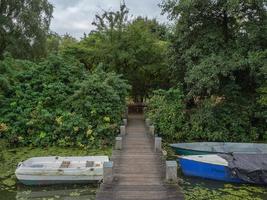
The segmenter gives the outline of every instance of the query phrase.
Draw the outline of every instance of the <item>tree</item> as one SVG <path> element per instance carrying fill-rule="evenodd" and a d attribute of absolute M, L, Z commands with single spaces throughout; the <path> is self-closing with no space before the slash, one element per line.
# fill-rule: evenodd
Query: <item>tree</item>
<path fill-rule="evenodd" d="M 102 63 L 106 71 L 114 71 L 120 74 L 123 74 L 132 86 L 132 90 L 131 95 L 135 101 L 142 101 L 153 89 L 162 88 L 168 88 L 169 84 L 168 79 L 168 71 L 166 65 L 166 55 L 168 43 L 166 39 L 167 28 L 162 24 L 158 23 L 155 19 L 150 20 L 150 19 L 139 17 L 130 21 L 127 20 L 128 10 L 125 4 L 122 4 L 119 11 L 106 11 L 101 15 L 97 15 L 94 24 L 96 26 L 96 30 L 89 34 L 87 37 L 83 38 L 79 44 L 73 45 L 65 48 L 64 52 L 69 55 L 73 55 L 83 63 L 90 69 L 93 69 Z"/>
<path fill-rule="evenodd" d="M 163 0 L 161 5 L 163 12 L 168 13 L 169 19 L 173 20 L 175 25 L 171 39 L 169 52 L 170 72 L 173 86 L 182 85 L 185 96 L 186 110 L 188 122 L 184 126 L 184 132 L 188 134 L 187 139 L 192 140 L 231 141 L 250 141 L 265 140 L 267 127 L 266 124 L 266 115 L 264 102 L 265 96 L 266 73 L 267 45 L 266 39 L 267 31 L 267 2 L 263 0 L 250 1 L 246 0 L 231 1 L 227 0 L 205 0 L 201 1 L 195 0 Z"/>
<path fill-rule="evenodd" d="M 220 0 L 216 1 L 208 0 L 201 1 L 193 0 L 184 0 L 180 1 L 174 0 L 165 0 L 162 4 L 163 11 L 169 13 L 169 18 L 176 21 L 176 28 L 172 40 L 171 56 L 172 58 L 172 69 L 177 81 L 182 82 L 190 94 L 203 96 L 212 94 L 212 93 L 221 91 L 221 87 L 226 84 L 233 81 L 246 90 L 255 90 L 260 83 L 259 80 L 263 80 L 263 76 L 254 76 L 260 74 L 255 72 L 260 70 L 263 65 L 258 65 L 263 59 L 262 52 L 267 48 L 267 43 L 265 38 L 267 34 L 267 24 L 266 1 L 261 0 L 253 1 L 228 1 Z M 255 58 L 260 58 L 257 65 Z"/>
<path fill-rule="evenodd" d="M 52 32 L 48 35 L 46 43 L 46 52 L 48 55 L 51 54 L 56 53 L 60 53 L 66 49 L 66 48 L 71 47 L 72 47 L 78 43 L 77 39 L 76 39 L 67 33 L 65 35 L 61 36 L 56 33 Z"/>
<path fill-rule="evenodd" d="M 96 26 L 98 32 L 103 33 L 111 37 L 112 40 L 113 32 L 115 31 L 122 32 L 126 25 L 128 18 L 129 9 L 127 7 L 125 3 L 126 2 L 122 2 L 120 6 L 120 10 L 115 12 L 113 11 L 104 11 L 102 15 L 97 14 L 95 18 L 95 21 L 91 24 L 95 26 Z"/>
<path fill-rule="evenodd" d="M 4 58 L 3 57 L 3 53 L 8 50 L 12 55 L 18 58 L 24 58 L 33 59 L 41 57 L 46 54 L 45 53 L 46 37 L 48 33 L 51 17 L 52 19 L 53 6 L 46 0 L 19 0 L 21 1 L 13 0 L 1 0 L 0 3 L 0 57 Z"/>

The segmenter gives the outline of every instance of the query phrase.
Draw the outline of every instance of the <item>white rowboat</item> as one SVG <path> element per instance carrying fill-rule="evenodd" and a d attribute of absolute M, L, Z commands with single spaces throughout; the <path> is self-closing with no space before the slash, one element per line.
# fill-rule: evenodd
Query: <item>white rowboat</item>
<path fill-rule="evenodd" d="M 102 180 L 103 176 L 103 166 L 104 162 L 108 162 L 109 160 L 107 156 L 96 156 L 74 157 L 62 157 L 55 156 L 51 157 L 37 157 L 31 158 L 19 164 L 15 172 L 17 179 L 21 182 L 26 185 L 45 185 L 54 184 L 81 183 L 96 182 Z"/>

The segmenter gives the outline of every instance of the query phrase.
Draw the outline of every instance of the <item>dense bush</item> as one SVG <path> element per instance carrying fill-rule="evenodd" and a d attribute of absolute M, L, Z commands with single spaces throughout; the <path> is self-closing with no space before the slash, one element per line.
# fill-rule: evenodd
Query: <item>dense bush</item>
<path fill-rule="evenodd" d="M 242 96 L 237 88 L 229 88 L 232 94 L 227 97 L 221 96 L 212 96 L 203 100 L 199 99 L 196 107 L 186 110 L 185 99 L 179 89 L 171 89 L 168 91 L 156 91 L 150 99 L 148 103 L 147 114 L 155 124 L 157 132 L 167 141 L 171 142 L 186 141 L 234 141 L 239 142 L 266 141 L 266 122 L 258 112 L 258 104 L 253 105 L 252 102 Z"/>
<path fill-rule="evenodd" d="M 179 97 L 159 103 L 152 99 L 165 99 L 168 92 L 163 93 L 160 97 L 153 96 L 150 102 L 148 113 L 154 118 L 160 132 L 167 133 L 165 139 L 170 139 L 179 134 L 178 139 L 189 141 L 236 141 L 240 142 L 261 141 L 267 141 L 266 93 L 267 67 L 267 45 L 266 41 L 267 29 L 266 1 L 259 0 L 253 1 L 211 1 L 163 0 L 161 4 L 162 9 L 175 24 L 170 38 L 169 55 L 169 68 L 173 87 L 180 84 L 184 95 L 182 102 Z M 166 117 L 177 117 L 180 113 L 184 118 L 183 125 L 180 120 L 178 128 L 172 121 L 166 121 Z M 181 106 L 184 101 L 183 110 L 179 109 L 168 110 L 169 107 Z M 155 106 L 156 110 L 150 111 Z"/>
<path fill-rule="evenodd" d="M 128 13 L 129 11 L 123 1 L 119 10 L 115 12 L 113 11 L 104 11 L 104 13 L 100 15 L 96 15 L 96 19 L 92 24 L 96 26 L 96 30 L 87 35 L 79 42 L 75 44 L 67 46 L 62 51 L 64 54 L 74 56 L 88 68 L 93 69 L 101 63 L 105 64 L 105 70 L 110 71 L 114 71 L 120 74 L 123 74 L 125 79 L 132 85 L 131 95 L 135 101 L 141 101 L 147 97 L 153 90 L 161 88 L 167 88 L 170 84 L 168 80 L 169 74 L 167 64 L 167 56 L 166 56 L 168 44 L 167 37 L 167 28 L 164 24 L 160 24 L 156 19 L 151 20 L 147 18 L 137 17 L 133 20 L 129 20 Z"/>
<path fill-rule="evenodd" d="M 169 91 L 159 90 L 154 92 L 154 95 L 150 98 L 146 114 L 156 125 L 157 133 L 164 137 L 165 140 L 172 141 L 177 140 L 184 139 L 183 126 L 185 121 L 185 117 L 184 113 L 185 107 L 183 100 L 183 95 L 180 89 L 170 89 Z"/>
<path fill-rule="evenodd" d="M 129 86 L 117 75 L 113 73 L 106 73 L 99 69 L 89 73 L 82 64 L 72 59 L 59 56 L 51 56 L 37 65 L 12 76 L 14 85 L 10 82 L 11 92 L 7 94 L 2 92 L 2 98 L 5 105 L 1 110 L 0 123 L 0 131 L 1 137 L 7 138 L 11 144 L 27 144 L 42 146 L 54 145 L 67 146 L 96 147 L 109 144 L 114 136 L 122 113 L 125 106 L 125 100 Z M 0 62 L 0 66 L 4 66 L 9 69 L 18 64 L 17 60 L 6 59 Z M 7 74 L 9 70 L 3 76 L 8 78 Z M 29 63 L 30 66 L 35 64 Z"/>

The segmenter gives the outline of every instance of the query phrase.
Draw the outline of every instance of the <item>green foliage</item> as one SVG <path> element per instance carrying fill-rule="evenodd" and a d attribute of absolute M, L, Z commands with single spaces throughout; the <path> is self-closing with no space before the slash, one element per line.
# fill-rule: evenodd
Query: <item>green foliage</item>
<path fill-rule="evenodd" d="M 166 40 L 166 27 L 155 20 L 150 20 L 146 18 L 138 17 L 131 21 L 127 21 L 129 12 L 125 4 L 122 4 L 119 11 L 106 11 L 101 15 L 97 15 L 94 24 L 97 30 L 89 34 L 78 43 L 68 47 L 63 50 L 64 54 L 74 56 L 82 62 L 89 69 L 94 69 L 101 63 L 105 66 L 104 71 L 115 71 L 116 73 L 123 74 L 132 86 L 131 96 L 137 101 L 142 101 L 153 89 L 168 88 L 169 84 L 168 79 L 169 74 L 168 72 L 166 55 L 168 42 Z"/>
<path fill-rule="evenodd" d="M 1 59 L 5 51 L 11 52 L 12 56 L 17 58 L 34 59 L 42 57 L 45 55 L 46 39 L 48 33 L 51 17 L 52 19 L 53 6 L 46 0 L 27 0 L 19 1 L 1 0 L 0 5 L 0 57 Z"/>
<path fill-rule="evenodd" d="M 95 26 L 96 26 L 98 32 L 101 33 L 105 34 L 106 33 L 112 37 L 114 31 L 118 30 L 120 33 L 125 26 L 126 21 L 127 22 L 129 10 L 125 4 L 125 2 L 122 2 L 120 6 L 120 10 L 115 12 L 113 11 L 104 11 L 102 15 L 98 15 L 98 13 L 95 17 L 95 21 L 91 24 Z"/>
<path fill-rule="evenodd" d="M 175 25 L 171 40 L 169 52 L 171 77 L 174 86 L 178 84 L 182 85 L 184 97 L 183 100 L 185 109 L 184 118 L 187 120 L 181 125 L 183 129 L 175 128 L 174 124 L 166 121 L 166 116 L 172 116 L 174 111 L 165 111 L 170 113 L 161 117 L 163 108 L 168 107 L 166 103 L 158 104 L 159 108 L 156 125 L 164 122 L 164 126 L 158 125 L 161 132 L 173 129 L 173 136 L 180 132 L 183 136 L 180 140 L 195 141 L 265 141 L 267 128 L 266 117 L 265 91 L 266 81 L 266 65 L 267 57 L 266 50 L 267 44 L 264 38 L 267 34 L 266 29 L 267 25 L 266 2 L 261 0 L 253 1 L 212 1 L 208 0 L 202 1 L 192 0 L 163 0 L 161 5 L 163 12 L 168 13 L 170 19 L 174 20 Z M 180 105 L 180 98 L 174 97 L 173 104 Z M 155 101 L 151 101 L 149 107 L 154 106 Z M 165 139 L 172 138 L 169 133 Z M 181 112 L 178 108 L 176 115 Z M 175 105 L 168 105 L 170 108 Z M 159 127 L 165 127 L 165 129 Z"/>
<path fill-rule="evenodd" d="M 74 45 L 78 43 L 78 42 L 75 38 L 68 34 L 61 36 L 56 33 L 52 32 L 47 36 L 46 47 L 46 53 L 47 55 L 52 54 L 60 53 L 61 52 L 65 49 Z"/>
<path fill-rule="evenodd" d="M 155 123 L 157 131 L 161 136 L 163 136 L 166 141 L 185 140 L 185 135 L 183 131 L 183 126 L 185 123 L 185 105 L 183 101 L 183 95 L 180 89 L 171 89 L 167 91 L 161 90 L 155 91 L 153 96 L 149 100 L 147 111 L 147 116 Z"/>
<path fill-rule="evenodd" d="M 125 105 L 125 99 L 129 86 L 117 75 L 113 73 L 106 73 L 99 69 L 91 73 L 86 70 L 84 66 L 74 59 L 58 56 L 51 56 L 37 65 L 30 63 L 28 69 L 14 76 L 15 84 L 11 84 L 11 94 L 5 96 L 6 105 L 1 111 L 1 115 L 0 120 L 1 126 L 0 130 L 1 136 L 7 138 L 11 144 L 30 144 L 36 146 L 47 146 L 51 145 L 70 146 L 79 146 L 84 148 L 93 147 L 97 147 L 110 144 L 116 132 L 119 121 Z M 12 68 L 20 61 L 14 60 L 6 59 L 0 63 L 0 66 L 6 66 Z"/>
<path fill-rule="evenodd" d="M 190 109 L 186 109 L 185 99 L 180 90 L 175 89 L 171 89 L 168 91 L 156 91 L 154 95 L 149 99 L 147 114 L 155 124 L 157 130 L 167 142 L 184 141 L 233 141 L 244 142 L 261 141 L 265 139 L 265 135 L 266 125 L 260 116 L 253 116 L 256 113 L 257 105 L 251 105 L 251 101 L 242 96 L 238 88 L 227 88 L 229 91 L 227 97 L 223 96 L 212 96 L 203 100 L 201 99 L 196 100 L 199 106 Z M 252 122 L 251 118 L 255 119 Z"/>

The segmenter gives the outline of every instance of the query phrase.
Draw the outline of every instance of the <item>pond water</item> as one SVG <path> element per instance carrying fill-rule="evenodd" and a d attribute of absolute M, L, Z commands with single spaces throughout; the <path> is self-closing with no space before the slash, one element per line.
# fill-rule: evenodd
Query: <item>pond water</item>
<path fill-rule="evenodd" d="M 2 187 L 0 190 L 0 199 L 3 200 L 64 200 L 62 199 L 67 200 L 65 199 L 72 200 L 84 200 L 82 199 L 90 200 L 94 200 L 97 188 L 97 185 L 75 185 L 55 186 L 51 186 L 33 187 L 29 187 L 18 184 L 15 188 Z"/>
<path fill-rule="evenodd" d="M 184 178 L 180 181 L 180 185 L 185 194 L 186 200 L 267 200 L 267 188 L 265 187 L 248 185 L 232 184 L 223 183 L 223 182 L 212 181 L 195 178 L 181 177 Z M 14 186 L 10 187 L 2 185 L 0 187 L 0 200 L 67 200 L 95 200 L 96 191 L 99 185 L 81 185 L 47 186 L 38 186 L 34 187 L 24 186 L 18 183 Z"/>
<path fill-rule="evenodd" d="M 182 175 L 182 180 L 180 184 L 185 194 L 187 200 L 267 200 L 267 186 L 258 186 L 242 184 L 231 184 L 218 181 L 205 180 L 200 178 L 184 177 Z"/>

